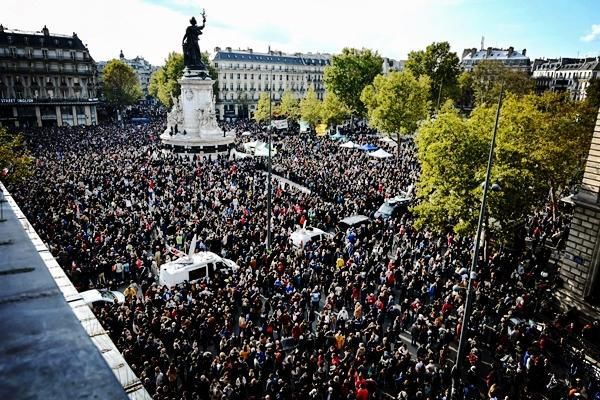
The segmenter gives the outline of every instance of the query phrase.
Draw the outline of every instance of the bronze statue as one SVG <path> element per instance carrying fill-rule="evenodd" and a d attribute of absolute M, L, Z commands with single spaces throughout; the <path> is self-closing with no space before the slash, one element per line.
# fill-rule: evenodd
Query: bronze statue
<path fill-rule="evenodd" d="M 202 11 L 202 17 L 203 19 L 202 26 L 198 26 L 195 17 L 191 17 L 190 23 L 191 25 L 187 27 L 186 32 L 183 38 L 182 43 L 184 58 L 184 65 L 190 70 L 206 70 L 206 68 L 202 61 L 200 49 L 198 44 L 198 40 L 205 26 L 206 20 L 205 11 Z"/>

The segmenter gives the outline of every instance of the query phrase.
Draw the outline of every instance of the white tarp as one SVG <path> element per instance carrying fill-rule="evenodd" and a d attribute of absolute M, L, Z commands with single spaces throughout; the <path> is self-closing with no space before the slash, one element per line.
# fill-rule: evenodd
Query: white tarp
<path fill-rule="evenodd" d="M 397 142 L 392 139 L 388 137 L 384 137 L 379 140 L 393 147 L 397 146 Z"/>
<path fill-rule="evenodd" d="M 345 143 L 340 145 L 340 147 L 347 148 L 356 148 L 360 147 L 360 146 L 356 144 L 351 141 L 349 141 Z"/>
<path fill-rule="evenodd" d="M 310 125 L 308 122 L 301 120 L 299 122 L 300 128 L 300 132 L 308 132 L 310 129 Z"/>
<path fill-rule="evenodd" d="M 378 158 L 387 158 L 392 157 L 392 154 L 382 149 L 379 149 L 375 151 L 368 154 L 370 155 L 370 156 Z"/>

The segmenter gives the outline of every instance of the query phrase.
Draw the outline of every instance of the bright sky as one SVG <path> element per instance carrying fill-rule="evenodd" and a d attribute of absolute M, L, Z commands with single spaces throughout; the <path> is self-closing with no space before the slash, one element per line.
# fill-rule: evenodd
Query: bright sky
<path fill-rule="evenodd" d="M 45 23 L 51 32 L 69 34 L 76 31 L 96 60 L 106 60 L 117 57 L 121 48 L 128 59 L 140 55 L 156 65 L 162 65 L 169 51 L 181 51 L 181 41 L 190 17 L 195 14 L 197 20 L 202 9 L 206 8 L 207 24 L 200 42 L 201 49 L 213 51 L 215 47 L 252 48 L 256 51 L 266 51 L 268 46 L 286 52 L 338 52 L 344 47 L 366 47 L 377 50 L 381 55 L 398 59 L 405 59 L 409 51 L 423 48 L 433 41 L 448 41 L 460 57 L 463 48 L 480 47 L 481 37 L 485 36 L 485 46 L 526 48 L 530 57 L 587 56 L 600 56 L 600 0 L 372 0 L 311 0 L 295 1 L 273 0 L 1 0 L 0 23 L 9 28 L 39 31 Z"/>

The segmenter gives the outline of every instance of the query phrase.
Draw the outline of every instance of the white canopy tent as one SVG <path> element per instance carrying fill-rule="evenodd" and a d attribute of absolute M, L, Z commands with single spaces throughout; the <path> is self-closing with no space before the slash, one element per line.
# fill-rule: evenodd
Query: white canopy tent
<path fill-rule="evenodd" d="M 393 147 L 396 147 L 397 145 L 396 141 L 395 141 L 389 137 L 385 136 L 387 137 L 383 137 L 379 140 Z"/>
<path fill-rule="evenodd" d="M 393 156 L 392 154 L 382 149 L 379 149 L 370 153 L 368 154 L 372 157 L 379 158 L 388 158 Z"/>

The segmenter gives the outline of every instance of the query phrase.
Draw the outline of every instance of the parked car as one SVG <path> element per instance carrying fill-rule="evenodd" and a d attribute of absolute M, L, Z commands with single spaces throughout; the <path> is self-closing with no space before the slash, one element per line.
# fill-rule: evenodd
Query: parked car
<path fill-rule="evenodd" d="M 292 233 L 290 237 L 294 246 L 301 248 L 305 246 L 308 242 L 316 240 L 319 241 L 324 239 L 333 237 L 333 234 L 324 231 L 318 228 L 312 227 L 306 227 L 298 230 Z"/>
<path fill-rule="evenodd" d="M 84 302 L 90 306 L 102 305 L 108 303 L 113 304 L 115 300 L 120 304 L 125 303 L 125 298 L 124 294 L 118 291 L 112 291 L 104 289 L 94 289 L 86 291 L 80 293 L 82 297 Z"/>

